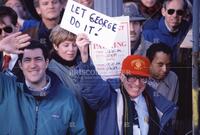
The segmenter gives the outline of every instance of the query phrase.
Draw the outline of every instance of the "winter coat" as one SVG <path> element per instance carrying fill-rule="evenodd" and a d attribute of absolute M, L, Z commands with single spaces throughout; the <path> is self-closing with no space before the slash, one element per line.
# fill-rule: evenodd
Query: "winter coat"
<path fill-rule="evenodd" d="M 50 76 L 51 80 L 50 86 L 47 90 L 49 93 L 44 97 L 40 100 L 37 100 L 30 92 L 30 91 L 24 83 L 19 83 L 13 78 L 3 74 L 4 73 L 0 73 L 0 119 L 3 123 L 0 124 L 0 134 L 3 135 L 9 134 L 10 135 L 67 135 L 65 134 L 74 135 L 84 135 L 86 134 L 82 115 L 80 106 L 71 92 L 69 92 L 68 88 L 64 87 L 59 80 L 55 76 Z"/>

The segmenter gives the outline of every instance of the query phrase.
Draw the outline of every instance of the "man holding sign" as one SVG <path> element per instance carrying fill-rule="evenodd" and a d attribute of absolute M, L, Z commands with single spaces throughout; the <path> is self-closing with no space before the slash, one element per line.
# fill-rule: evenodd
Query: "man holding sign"
<path fill-rule="evenodd" d="M 81 43 L 81 41 L 88 40 L 88 38 L 79 38 L 76 42 L 77 46 L 82 50 L 82 57 L 85 59 L 82 59 L 80 64 L 75 68 L 77 69 L 76 76 L 78 77 L 74 77 L 74 81 L 80 85 L 81 95 L 85 99 L 92 109 L 97 112 L 97 117 L 95 125 L 95 130 L 94 135 L 121 135 L 119 134 L 128 135 L 136 134 L 139 135 L 158 135 L 161 133 L 169 132 L 166 126 L 174 114 L 176 110 L 176 108 L 174 104 L 168 101 L 153 89 L 149 87 L 147 83 L 147 79 L 149 76 L 149 68 L 150 64 L 147 58 L 138 55 L 134 56 L 130 56 L 126 57 L 123 61 L 119 80 L 117 79 L 104 81 L 97 73 L 94 66 L 88 56 L 88 45 Z M 87 9 L 79 7 L 78 9 L 73 11 L 83 11 L 78 17 L 85 16 Z M 131 109 L 134 109 L 132 101 L 136 102 L 136 107 L 134 111 Z M 133 115 L 136 116 L 136 112 L 139 116 L 134 118 Z M 137 117 L 137 121 L 133 119 Z"/>
<path fill-rule="evenodd" d="M 123 60 L 120 76 L 120 79 L 103 81 L 99 75 L 95 74 L 95 68 L 90 60 L 86 61 L 82 61 L 78 68 L 81 73 L 88 73 L 86 74 L 80 74 L 77 76 L 79 83 L 82 87 L 81 92 L 82 96 L 86 99 L 87 103 L 97 112 L 97 117 L 95 125 L 95 131 L 94 135 L 159 135 L 171 134 L 171 129 L 167 126 L 173 116 L 175 115 L 176 109 L 175 105 L 162 96 L 158 93 L 152 88 L 148 86 L 147 81 L 150 74 L 149 69 L 150 63 L 148 59 L 142 56 L 138 55 L 130 55 Z"/>

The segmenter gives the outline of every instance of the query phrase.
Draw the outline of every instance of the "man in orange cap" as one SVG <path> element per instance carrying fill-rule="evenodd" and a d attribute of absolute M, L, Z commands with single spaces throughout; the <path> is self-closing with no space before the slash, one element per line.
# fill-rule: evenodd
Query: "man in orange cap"
<path fill-rule="evenodd" d="M 130 97 L 131 99 L 133 98 L 137 98 L 144 90 L 145 89 L 147 80 L 150 74 L 149 72 L 149 68 L 150 64 L 148 59 L 138 55 L 132 55 L 126 58 L 125 58 L 122 64 L 122 68 L 120 76 L 120 79 L 123 84 L 123 86 L 127 93 Z"/>
<path fill-rule="evenodd" d="M 175 114 L 176 110 L 176 106 L 171 102 L 166 99 L 162 96 L 156 91 L 147 84 L 147 81 L 150 74 L 149 70 L 150 64 L 149 60 L 145 57 L 138 55 L 130 55 L 123 60 L 121 71 L 119 79 L 110 79 L 105 81 L 97 74 L 94 66 L 88 57 L 77 66 L 77 77 L 73 79 L 80 84 L 81 88 L 81 93 L 82 95 L 90 106 L 92 108 L 97 112 L 94 135 L 162 135 L 167 134 L 173 135 L 170 131 L 167 126 L 171 119 Z M 77 41 L 77 46 L 81 48 L 81 46 Z M 89 50 L 86 47 L 85 50 Z"/>

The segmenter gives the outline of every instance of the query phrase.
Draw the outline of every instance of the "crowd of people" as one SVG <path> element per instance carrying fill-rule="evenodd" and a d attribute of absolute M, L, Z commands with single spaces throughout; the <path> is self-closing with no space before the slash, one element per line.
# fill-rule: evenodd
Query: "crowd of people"
<path fill-rule="evenodd" d="M 87 35 L 83 33 L 76 35 L 64 29 L 59 26 L 67 1 L 68 0 L 2 0 L 2 4 L 0 7 L 0 115 L 0 121 L 6 121 L 0 127 L 0 134 L 19 135 L 27 135 L 31 134 L 38 135 L 139 135 L 173 135 L 177 134 L 176 129 L 179 94 L 181 90 L 182 81 L 176 69 L 170 68 L 177 65 L 180 46 L 191 26 L 192 20 L 191 13 L 188 6 L 192 3 L 188 0 L 132 0 L 124 1 L 122 15 L 129 16 L 131 54 L 122 61 L 119 78 L 112 78 L 105 80 L 98 74 L 89 53 L 90 40 Z M 90 8 L 94 7 L 94 0 L 75 0 L 80 3 Z M 27 7 L 27 2 L 33 2 L 28 6 L 33 5 L 31 10 Z M 39 19 L 34 16 L 35 12 Z M 36 11 L 32 14 L 30 11 Z"/>

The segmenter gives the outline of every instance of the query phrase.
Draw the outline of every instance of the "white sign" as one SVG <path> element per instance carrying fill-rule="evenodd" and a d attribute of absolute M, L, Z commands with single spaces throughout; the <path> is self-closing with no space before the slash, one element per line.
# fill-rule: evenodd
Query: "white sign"
<path fill-rule="evenodd" d="M 119 26 L 119 22 L 113 18 L 110 17 L 96 11 L 87 7 L 72 0 L 68 0 L 62 20 L 60 26 L 65 29 L 75 34 L 86 33 L 91 41 L 105 46 L 106 47 L 111 48 L 107 45 L 111 45 L 113 43 L 117 33 L 117 30 Z"/>
<path fill-rule="evenodd" d="M 104 47 L 105 46 L 98 43 L 94 43 L 90 45 L 90 55 L 94 64 L 99 75 L 101 75 L 103 79 L 114 78 L 119 77 L 120 72 L 123 59 L 129 55 L 130 55 L 131 46 L 130 45 L 130 34 L 129 21 L 129 17 L 123 16 L 121 17 L 116 17 L 116 19 L 120 22 L 118 32 L 113 44 L 109 46 L 112 46 L 109 49 Z"/>

